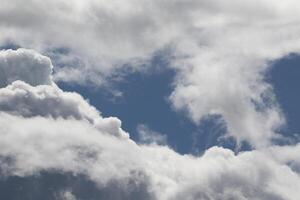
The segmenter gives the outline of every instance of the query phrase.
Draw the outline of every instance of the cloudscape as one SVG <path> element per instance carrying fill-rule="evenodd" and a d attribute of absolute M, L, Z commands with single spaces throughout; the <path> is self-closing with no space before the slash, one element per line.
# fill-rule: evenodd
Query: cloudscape
<path fill-rule="evenodd" d="M 300 3 L 295 0 L 142 0 L 1 0 L 0 7 L 0 199 L 15 200 L 161 200 L 300 200 L 300 105 L 299 79 L 300 71 Z"/>

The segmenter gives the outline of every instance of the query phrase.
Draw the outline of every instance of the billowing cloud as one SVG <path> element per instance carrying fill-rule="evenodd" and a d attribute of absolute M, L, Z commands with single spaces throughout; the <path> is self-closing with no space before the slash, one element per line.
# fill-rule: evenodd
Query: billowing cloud
<path fill-rule="evenodd" d="M 25 49 L 0 51 L 0 170 L 2 177 L 18 176 L 26 177 L 45 171 L 57 171 L 61 173 L 82 174 L 95 183 L 99 189 L 112 193 L 125 192 L 124 198 L 133 199 L 136 191 L 145 199 L 173 200 L 180 199 L 206 199 L 210 200 L 227 199 L 242 200 L 246 199 L 299 200 L 300 173 L 299 145 L 291 146 L 273 146 L 270 141 L 276 136 L 276 129 L 285 121 L 272 93 L 272 87 L 264 81 L 264 74 L 269 67 L 268 62 L 294 52 L 299 52 L 300 45 L 297 1 L 291 0 L 280 2 L 247 0 L 242 2 L 233 0 L 227 2 L 219 0 L 207 1 L 170 1 L 120 1 L 110 2 L 89 0 L 85 1 L 65 1 L 61 0 L 47 1 L 39 1 L 3 0 L 0 6 L 0 32 L 1 42 L 8 40 L 25 47 L 29 47 L 51 55 L 54 48 L 57 52 L 54 57 L 59 66 L 55 68 L 54 80 L 78 81 L 83 82 L 88 80 L 98 84 L 125 65 L 136 69 L 150 59 L 153 53 L 164 48 L 171 48 L 173 52 L 171 66 L 178 72 L 174 81 L 174 91 L 169 98 L 175 109 L 185 109 L 194 122 L 199 123 L 204 116 L 212 114 L 222 115 L 228 128 L 228 134 L 240 141 L 247 141 L 258 149 L 236 154 L 230 150 L 219 147 L 213 147 L 207 150 L 201 156 L 181 155 L 166 146 L 135 144 L 121 127 L 121 120 L 112 117 L 105 118 L 78 94 L 65 92 L 58 88 L 51 77 L 52 67 L 50 59 L 34 51 Z M 62 198 L 77 199 L 68 189 L 61 193 Z M 121 194 L 114 199 L 122 199 Z"/>
<path fill-rule="evenodd" d="M 21 81 L 16 81 L 4 88 L 0 88 L 0 110 L 14 115 L 26 117 L 33 117 L 38 116 L 55 118 L 74 119 L 87 121 L 102 130 L 109 129 L 111 134 L 127 138 L 128 134 L 121 129 L 121 121 L 114 117 L 102 118 L 99 112 L 95 108 L 91 106 L 79 95 L 75 93 L 65 92 L 61 91 L 57 86 L 42 85 L 34 87 L 27 84 Z M 114 131 L 111 131 L 113 127 Z"/>
<path fill-rule="evenodd" d="M 198 1 L 164 0 L 142 1 L 138 0 L 109 2 L 90 0 L 84 1 L 76 0 L 70 1 L 56 0 L 36 1 L 30 0 L 25 3 L 20 0 L 3 0 L 0 7 L 0 34 L 2 42 L 11 41 L 25 47 L 33 48 L 52 56 L 60 67 L 56 67 L 54 76 L 56 80 L 75 81 L 80 83 L 89 82 L 100 85 L 113 75 L 118 76 L 118 71 L 126 72 L 128 68 L 138 70 L 144 66 L 151 67 L 147 63 L 156 52 L 166 48 L 171 50 L 170 63 L 172 68 L 176 69 L 177 75 L 174 81 L 174 90 L 170 98 L 175 109 L 186 110 L 190 118 L 198 124 L 204 116 L 212 114 L 222 115 L 226 123 L 229 135 L 234 137 L 238 142 L 245 141 L 256 147 L 268 146 L 273 138 L 277 138 L 276 131 L 285 121 L 272 94 L 272 87 L 264 82 L 264 75 L 271 61 L 278 59 L 291 53 L 297 53 L 300 49 L 300 41 L 298 36 L 300 32 L 298 2 L 294 0 L 288 0 L 283 2 L 266 0 L 258 1 L 249 0 L 243 1 L 232 0 L 224 2 L 219 0 L 210 0 Z"/>
<path fill-rule="evenodd" d="M 128 134 L 120 129 L 121 121 L 114 117 L 106 118 L 102 118 L 99 111 L 89 104 L 77 93 L 64 92 L 58 88 L 52 80 L 51 71 L 52 67 L 50 59 L 33 51 L 22 49 L 14 51 L 12 50 L 2 51 L 2 60 L 0 60 L 0 69 L 2 69 L 1 77 L 6 87 L 0 88 L 0 110 L 14 115 L 26 117 L 33 117 L 38 116 L 54 118 L 74 119 L 87 121 L 103 131 L 109 129 L 111 134 L 121 136 L 127 138 Z"/>
<path fill-rule="evenodd" d="M 6 160 L 11 161 L 1 165 L 1 171 L 6 176 L 16 175 L 21 176 L 27 176 L 44 171 L 59 171 L 64 173 L 85 174 L 101 188 L 109 187 L 111 182 L 117 182 L 124 191 L 131 191 L 131 183 L 135 183 L 135 187 L 147 187 L 144 192 L 153 199 L 235 199 L 239 200 L 246 199 L 298 199 L 300 195 L 299 190 L 300 184 L 299 171 L 296 170 L 300 163 L 298 153 L 300 146 L 286 147 L 275 147 L 261 151 L 246 152 L 235 155 L 231 150 L 215 147 L 207 150 L 203 156 L 199 157 L 180 155 L 167 147 L 157 146 L 139 146 L 132 141 L 120 139 L 102 132 L 96 129 L 88 123 L 74 120 L 53 119 L 38 117 L 26 118 L 9 115 L 2 113 L 0 120 L 1 139 L 0 144 L 1 164 Z"/>
<path fill-rule="evenodd" d="M 180 155 L 168 147 L 153 144 L 149 145 L 139 145 L 130 139 L 122 136 L 127 135 L 120 127 L 120 120 L 113 118 L 104 118 L 78 94 L 65 92 L 59 89 L 54 83 L 45 85 L 43 80 L 36 86 L 25 83 L 27 77 L 19 76 L 19 80 L 11 83 L 0 89 L 0 169 L 2 177 L 8 178 L 12 176 L 26 177 L 45 172 L 71 173 L 75 175 L 83 175 L 96 184 L 100 191 L 112 194 L 113 199 L 127 199 L 137 198 L 166 200 L 185 199 L 235 199 L 239 200 L 248 199 L 284 199 L 294 200 L 299 199 L 300 180 L 299 176 L 300 160 L 298 154 L 300 149 L 299 145 L 282 147 L 275 146 L 236 154 L 230 150 L 219 147 L 213 147 L 207 150 L 202 156 Z M 12 64 L 15 71 L 20 70 L 21 74 L 26 74 L 30 69 L 33 75 L 44 69 L 33 70 L 29 67 L 20 68 L 16 65 Z M 76 199 L 76 195 L 62 187 L 61 198 Z M 10 74 L 5 74 L 8 81 Z M 45 80 L 52 78 L 45 76 Z M 35 60 L 28 62 L 33 64 Z"/>
<path fill-rule="evenodd" d="M 49 58 L 38 53 L 32 50 L 24 49 L 19 49 L 15 51 L 13 50 L 4 50 L 0 51 L 0 87 L 6 86 L 17 80 L 22 80 L 34 86 L 39 85 L 48 85 L 52 83 L 51 76 L 53 67 Z"/>

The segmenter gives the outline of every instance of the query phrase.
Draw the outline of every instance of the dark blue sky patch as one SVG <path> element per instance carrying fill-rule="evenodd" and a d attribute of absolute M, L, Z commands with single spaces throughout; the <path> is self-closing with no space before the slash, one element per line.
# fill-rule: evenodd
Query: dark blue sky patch
<path fill-rule="evenodd" d="M 18 50 L 16 49 L 20 48 L 22 47 L 17 44 L 11 41 L 7 41 L 5 42 L 0 46 L 0 50 L 9 50 L 7 49 Z"/>
<path fill-rule="evenodd" d="M 89 102 L 100 110 L 103 116 L 116 116 L 122 120 L 122 127 L 130 133 L 131 138 L 137 141 L 138 139 L 137 126 L 140 124 L 145 124 L 154 131 L 167 134 L 169 144 L 174 148 L 180 152 L 188 152 L 190 147 L 189 146 L 192 142 L 192 138 L 187 136 L 196 130 L 196 126 L 186 118 L 175 112 L 171 109 L 170 105 L 166 100 L 172 89 L 170 85 L 174 76 L 174 72 L 167 70 L 166 71 L 157 73 L 135 73 L 128 75 L 120 82 L 113 87 L 123 93 L 123 97 L 115 98 L 108 90 L 101 88 L 91 88 L 87 86 L 76 86 L 63 83 L 59 83 L 59 86 L 64 90 L 71 91 L 75 91 L 79 93 L 89 100 Z"/>
<path fill-rule="evenodd" d="M 105 200 L 109 199 L 120 200 L 137 200 L 142 199 L 144 200 L 153 199 L 151 192 L 149 192 L 147 182 L 136 183 L 135 181 L 128 181 L 127 185 L 123 184 L 113 180 L 105 185 L 104 187 L 100 187 L 96 184 L 88 179 L 85 175 L 79 174 L 75 175 L 71 173 L 62 173 L 53 171 L 51 172 L 44 172 L 26 177 L 12 176 L 5 178 L 1 177 L 0 182 L 0 199 L 7 200 L 56 200 L 68 199 L 64 197 L 66 192 L 68 192 L 77 199 L 82 200 Z M 127 186 L 131 189 L 129 191 L 123 186 Z"/>
<path fill-rule="evenodd" d="M 162 134 L 166 134 L 168 139 L 168 143 L 172 148 L 180 153 L 190 153 L 197 154 L 201 153 L 206 149 L 217 144 L 223 146 L 234 149 L 236 145 L 226 140 L 219 141 L 218 138 L 224 134 L 226 129 L 217 117 L 213 116 L 206 118 L 200 126 L 195 125 L 191 120 L 186 117 L 185 113 L 174 111 L 168 101 L 168 97 L 173 89 L 171 85 L 175 74 L 173 70 L 165 68 L 164 70 L 155 71 L 151 73 L 133 73 L 124 77 L 122 81 L 115 84 L 114 88 L 122 92 L 123 96 L 119 98 L 115 98 L 110 92 L 105 89 L 98 89 L 85 86 L 75 86 L 71 84 L 59 83 L 59 86 L 64 90 L 71 91 L 75 91 L 81 94 L 88 99 L 90 103 L 99 109 L 105 117 L 110 116 L 115 116 L 121 119 L 123 129 L 129 132 L 132 139 L 138 141 L 137 125 L 141 124 L 145 124 L 151 129 Z"/>
<path fill-rule="evenodd" d="M 286 116 L 287 124 L 281 131 L 284 136 L 290 137 L 291 140 L 286 141 L 293 143 L 299 141 L 300 131 L 300 86 L 300 56 L 292 54 L 292 55 L 274 62 L 273 66 L 269 72 L 266 78 L 273 86 L 275 95 L 281 107 L 283 112 Z"/>

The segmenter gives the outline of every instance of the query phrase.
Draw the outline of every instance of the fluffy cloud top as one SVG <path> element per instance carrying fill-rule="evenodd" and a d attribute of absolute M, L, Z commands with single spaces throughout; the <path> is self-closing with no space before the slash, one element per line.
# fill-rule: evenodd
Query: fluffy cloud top
<path fill-rule="evenodd" d="M 15 51 L 13 50 L 4 50 L 0 51 L 0 87 L 4 87 L 8 85 L 17 80 L 22 80 L 34 86 L 39 85 L 48 85 L 52 83 L 51 76 L 53 67 L 49 58 L 41 55 L 32 50 L 24 49 L 19 49 Z"/>
<path fill-rule="evenodd" d="M 0 110 L 14 115 L 26 117 L 33 117 L 38 116 L 54 118 L 74 119 L 87 121 L 99 129 L 113 135 L 127 138 L 128 134 L 121 129 L 121 121 L 114 117 L 106 118 L 102 118 L 99 111 L 89 104 L 77 93 L 64 92 L 58 88 L 52 80 L 52 67 L 50 59 L 31 50 L 19 49 L 15 51 L 12 50 L 2 51 L 2 60 L 0 60 L 0 69 L 3 69 L 1 76 L 3 83 L 8 84 L 6 87 L 0 88 Z"/>
<path fill-rule="evenodd" d="M 42 171 L 53 171 L 70 172 L 76 174 L 85 174 L 101 188 L 114 187 L 110 183 L 114 181 L 118 182 L 122 190 L 129 192 L 133 189 L 132 183 L 138 188 L 146 187 L 145 196 L 149 196 L 153 199 L 210 199 L 214 200 L 221 199 L 234 199 L 238 200 L 249 199 L 272 199 L 297 200 L 300 196 L 299 190 L 300 184 L 299 174 L 294 167 L 299 166 L 300 162 L 298 154 L 300 146 L 288 147 L 275 147 L 261 151 L 244 152 L 236 155 L 230 150 L 214 147 L 206 151 L 204 155 L 200 157 L 179 155 L 167 147 L 155 146 L 139 146 L 130 140 L 122 140 L 99 131 L 88 123 L 74 120 L 56 119 L 51 119 L 39 117 L 29 118 L 18 117 L 1 113 L 0 122 L 1 137 L 0 146 L 1 163 L 5 163 L 5 159 L 12 161 L 1 165 L 1 170 L 5 176 L 17 175 L 26 176 L 38 173 Z"/>

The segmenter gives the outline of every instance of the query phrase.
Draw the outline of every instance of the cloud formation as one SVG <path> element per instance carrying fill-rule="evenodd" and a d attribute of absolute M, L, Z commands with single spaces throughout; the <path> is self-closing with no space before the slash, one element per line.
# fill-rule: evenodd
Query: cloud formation
<path fill-rule="evenodd" d="M 48 57 L 42 55 L 32 50 L 24 49 L 19 49 L 15 51 L 13 50 L 4 50 L 0 51 L 0 87 L 4 87 L 8 85 L 17 80 L 22 80 L 34 86 L 39 85 L 48 85 L 52 83 L 51 77 L 52 73 L 52 69 L 53 67 L 51 61 Z"/>
<path fill-rule="evenodd" d="M 299 145 L 278 147 L 271 144 L 272 139 L 278 138 L 277 130 L 284 122 L 284 118 L 273 94 L 272 86 L 265 82 L 264 76 L 272 61 L 293 53 L 299 53 L 300 49 L 299 3 L 295 0 L 278 1 L 264 0 L 227 1 L 217 0 L 162 0 L 118 0 L 113 2 L 92 0 L 80 1 L 48 0 L 42 1 L 2 0 L 0 7 L 0 43 L 13 42 L 25 48 L 31 48 L 37 51 L 25 49 L 0 51 L 0 170 L 3 177 L 15 175 L 25 177 L 45 171 L 58 171 L 63 173 L 84 174 L 100 188 L 113 193 L 113 189 L 127 192 L 128 199 L 135 198 L 130 194 L 140 191 L 148 199 L 170 200 L 181 199 L 234 199 L 241 200 L 246 199 L 299 200 L 300 173 Z M 112 76 L 118 76 L 119 70 L 125 72 L 149 67 L 148 62 L 156 52 L 166 48 L 171 49 L 170 66 L 177 73 L 173 83 L 174 89 L 169 99 L 175 110 L 184 110 L 195 123 L 200 123 L 206 115 L 221 115 L 228 129 L 228 135 L 234 137 L 238 142 L 245 141 L 251 144 L 256 150 L 235 154 L 230 150 L 218 147 L 211 147 L 201 156 L 181 155 L 166 146 L 136 144 L 121 127 L 121 121 L 115 117 L 104 118 L 98 110 L 92 106 L 78 94 L 65 92 L 58 88 L 53 80 L 72 81 L 101 85 Z M 57 64 L 54 69 L 49 58 L 36 52 L 41 52 L 52 57 Z M 63 196 L 67 198 L 76 198 L 73 193 L 66 192 Z"/>
<path fill-rule="evenodd" d="M 121 126 L 121 121 L 114 117 L 102 118 L 99 111 L 83 99 L 83 97 L 76 93 L 64 92 L 58 88 L 52 80 L 52 76 L 51 72 L 52 67 L 50 59 L 31 50 L 19 49 L 15 51 L 11 50 L 1 51 L 2 60 L 0 60 L 0 69 L 2 69 L 1 78 L 6 85 L 3 84 L 4 87 L 0 88 L 0 110 L 17 116 L 28 117 L 33 117 L 38 116 L 57 119 L 58 118 L 82 120 L 86 121 L 105 132 L 107 128 L 111 134 L 118 136 L 127 138 L 128 134 L 120 128 Z"/>
<path fill-rule="evenodd" d="M 134 182 L 135 187 L 146 187 L 145 192 L 154 199 L 237 199 L 298 199 L 300 194 L 298 189 L 300 185 L 299 171 L 295 171 L 295 167 L 299 167 L 300 162 L 298 154 L 300 146 L 286 147 L 275 147 L 261 151 L 254 151 L 242 153 L 235 155 L 231 150 L 215 147 L 208 149 L 203 156 L 199 157 L 179 155 L 167 147 L 157 146 L 139 146 L 130 140 L 122 140 L 102 132 L 85 122 L 72 120 L 41 118 L 43 117 L 25 118 L 9 115 L 2 113 L 0 118 L 1 132 L 0 150 L 2 158 L 10 158 L 11 162 L 6 165 L 1 165 L 1 171 L 6 176 L 16 175 L 21 176 L 27 176 L 44 171 L 58 170 L 65 173 L 70 172 L 77 174 L 85 174 L 101 188 L 106 188 L 113 180 L 120 184 L 122 190 L 130 192 L 130 182 Z"/>
<path fill-rule="evenodd" d="M 56 67 L 54 76 L 56 80 L 73 81 L 80 83 L 91 82 L 100 86 L 112 76 L 119 76 L 118 71 L 124 72 L 141 69 L 145 66 L 150 67 L 147 63 L 156 52 L 166 48 L 171 49 L 170 66 L 178 72 L 174 82 L 174 90 L 170 97 L 171 102 L 175 109 L 187 111 L 189 117 L 196 123 L 200 123 L 204 116 L 215 114 L 222 115 L 226 123 L 229 135 L 235 138 L 238 142 L 246 141 L 256 148 L 270 145 L 270 141 L 278 136 L 275 132 L 285 121 L 272 93 L 272 87 L 264 81 L 264 75 L 271 62 L 289 54 L 299 52 L 300 44 L 299 36 L 300 31 L 298 2 L 294 0 L 288 0 L 283 2 L 266 0 L 258 1 L 249 0 L 243 1 L 232 0 L 224 2 L 219 0 L 207 0 L 201 1 L 161 0 L 143 1 L 137 0 L 112 2 L 91 0 L 84 1 L 76 0 L 70 1 L 56 0 L 36 1 L 30 0 L 25 3 L 20 0 L 4 0 L 0 7 L 0 34 L 1 42 L 11 41 L 27 48 L 32 48 L 52 56 L 60 67 Z"/>
<path fill-rule="evenodd" d="M 63 173 L 82 174 L 95 183 L 100 190 L 114 194 L 124 194 L 120 196 L 112 195 L 113 199 L 128 199 L 144 197 L 148 199 L 170 200 L 183 199 L 207 199 L 212 200 L 225 199 L 260 199 L 297 200 L 300 196 L 299 190 L 300 184 L 299 172 L 300 164 L 298 153 L 300 149 L 299 145 L 278 147 L 274 146 L 262 149 L 245 152 L 241 152 L 236 155 L 231 150 L 218 147 L 209 148 L 202 156 L 181 155 L 166 146 L 150 145 L 139 145 L 127 137 L 119 137 L 126 133 L 120 128 L 120 121 L 114 118 L 102 118 L 97 110 L 91 106 L 78 94 L 65 92 L 59 89 L 53 82 L 49 85 L 32 85 L 20 76 L 20 80 L 11 83 L 0 89 L 0 169 L 2 177 L 18 176 L 25 177 L 47 171 L 56 171 Z M 77 198 L 71 191 L 67 191 L 61 198 Z M 20 68 L 12 63 L 15 71 L 20 70 L 26 74 L 31 68 Z M 10 78 L 8 73 L 6 80 Z"/>

